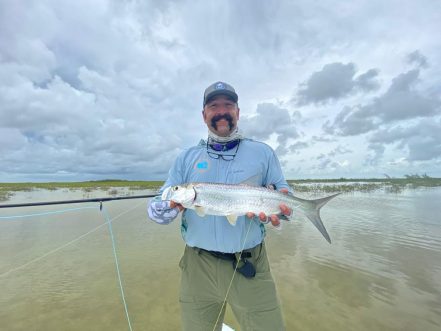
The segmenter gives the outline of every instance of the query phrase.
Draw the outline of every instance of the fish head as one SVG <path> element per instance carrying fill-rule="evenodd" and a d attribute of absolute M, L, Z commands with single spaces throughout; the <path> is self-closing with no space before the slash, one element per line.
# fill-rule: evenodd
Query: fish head
<path fill-rule="evenodd" d="M 171 200 L 177 203 L 181 204 L 185 206 L 190 205 L 195 200 L 196 194 L 192 184 L 185 185 L 178 185 L 167 187 L 163 192 L 161 196 L 161 200 Z"/>

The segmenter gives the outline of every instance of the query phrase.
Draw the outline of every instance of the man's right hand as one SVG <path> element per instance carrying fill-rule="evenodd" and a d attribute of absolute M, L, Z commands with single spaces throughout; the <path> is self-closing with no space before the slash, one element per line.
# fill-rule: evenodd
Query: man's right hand
<path fill-rule="evenodd" d="M 170 202 L 170 208 L 173 208 L 178 207 L 179 209 L 179 211 L 181 211 L 185 209 L 181 204 L 177 203 L 172 200 Z"/>
<path fill-rule="evenodd" d="M 280 225 L 280 221 L 279 216 L 275 214 L 267 216 L 265 213 L 262 212 L 258 214 L 258 216 L 261 222 L 265 223 L 269 222 L 267 221 L 269 220 L 273 226 L 277 227 Z M 289 208 L 284 204 L 280 204 L 281 215 L 289 216 L 292 214 L 292 210 Z M 251 219 L 254 218 L 255 214 L 251 212 L 247 212 L 249 213 L 246 213 L 246 216 Z M 284 188 L 279 190 L 284 194 L 288 194 L 288 189 Z"/>

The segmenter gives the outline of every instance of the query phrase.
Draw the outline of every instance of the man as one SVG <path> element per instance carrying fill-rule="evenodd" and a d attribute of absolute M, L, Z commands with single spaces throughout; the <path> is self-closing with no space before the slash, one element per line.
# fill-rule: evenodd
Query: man
<path fill-rule="evenodd" d="M 284 324 L 274 282 L 272 278 L 263 240 L 265 236 L 265 223 L 271 222 L 275 227 L 280 225 L 279 216 L 289 215 L 291 211 L 285 205 L 281 205 L 281 215 L 267 215 L 260 213 L 257 217 L 252 213 L 239 217 L 235 226 L 231 225 L 225 217 L 208 215 L 201 217 L 193 210 L 187 209 L 174 202 L 161 201 L 159 196 L 151 201 L 148 211 L 150 218 L 160 224 L 169 224 L 183 209 L 181 230 L 186 247 L 179 266 L 182 270 L 180 298 L 183 330 L 220 330 L 225 312 L 225 301 L 229 303 L 243 330 L 284 330 Z M 208 128 L 208 139 L 181 153 L 175 162 L 161 191 L 170 186 L 193 182 L 205 182 L 235 184 L 244 183 L 260 186 L 269 186 L 288 194 L 289 187 L 283 176 L 279 162 L 273 150 L 266 144 L 242 137 L 238 132 L 238 124 L 240 110 L 238 106 L 238 96 L 231 85 L 217 81 L 205 90 L 203 101 L 203 119 Z"/>

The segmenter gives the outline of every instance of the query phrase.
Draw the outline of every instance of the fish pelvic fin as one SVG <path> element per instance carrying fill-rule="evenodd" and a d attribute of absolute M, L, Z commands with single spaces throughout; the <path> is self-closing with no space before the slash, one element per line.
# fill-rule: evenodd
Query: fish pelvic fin
<path fill-rule="evenodd" d="M 320 232 L 327 241 L 331 244 L 331 239 L 321 219 L 320 214 L 320 209 L 328 202 L 332 199 L 339 195 L 341 193 L 337 193 L 323 198 L 311 200 L 303 200 L 308 201 L 309 207 L 305 212 L 305 216 L 309 219 Z"/>
<path fill-rule="evenodd" d="M 231 215 L 227 215 L 226 217 L 229 223 L 234 226 L 236 225 L 236 223 L 238 216 L 233 214 Z"/>
<path fill-rule="evenodd" d="M 199 206 L 195 206 L 194 208 L 197 215 L 201 217 L 204 217 L 206 213 L 204 207 Z"/>

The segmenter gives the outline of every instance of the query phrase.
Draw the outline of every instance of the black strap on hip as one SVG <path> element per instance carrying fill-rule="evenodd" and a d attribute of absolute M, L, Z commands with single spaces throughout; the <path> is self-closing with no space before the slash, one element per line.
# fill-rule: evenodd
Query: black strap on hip
<path fill-rule="evenodd" d="M 241 253 L 226 253 L 214 251 L 210 251 L 202 249 L 199 250 L 207 253 L 217 258 L 228 261 L 232 261 L 233 269 L 235 269 L 241 274 L 247 278 L 252 278 L 256 275 L 256 270 L 253 264 L 247 259 L 252 257 L 252 253 L 248 251 L 244 251 Z M 236 268 L 239 262 L 240 266 Z"/>

